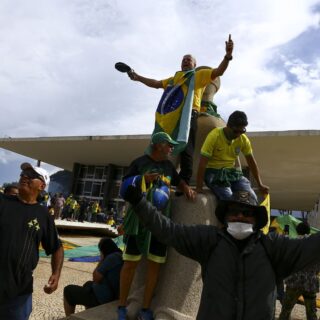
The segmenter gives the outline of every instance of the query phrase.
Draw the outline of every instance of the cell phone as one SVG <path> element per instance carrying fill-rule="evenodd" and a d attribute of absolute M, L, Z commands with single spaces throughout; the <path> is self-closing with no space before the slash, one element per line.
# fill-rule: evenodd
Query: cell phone
<path fill-rule="evenodd" d="M 284 227 L 284 234 L 289 235 L 289 226 L 287 223 Z"/>

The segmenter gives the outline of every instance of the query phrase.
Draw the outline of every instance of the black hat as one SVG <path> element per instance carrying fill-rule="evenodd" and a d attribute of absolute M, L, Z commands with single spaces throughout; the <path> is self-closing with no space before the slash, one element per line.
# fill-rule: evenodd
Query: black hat
<path fill-rule="evenodd" d="M 230 204 L 239 204 L 245 208 L 248 208 L 254 211 L 256 220 L 256 228 L 259 229 L 263 228 L 268 222 L 268 215 L 266 207 L 262 206 L 259 206 L 256 200 L 250 192 L 246 191 L 237 191 L 233 193 L 232 198 L 225 200 L 220 200 L 217 207 L 215 211 L 216 216 L 221 223 L 225 225 L 225 218 L 228 208 Z"/>

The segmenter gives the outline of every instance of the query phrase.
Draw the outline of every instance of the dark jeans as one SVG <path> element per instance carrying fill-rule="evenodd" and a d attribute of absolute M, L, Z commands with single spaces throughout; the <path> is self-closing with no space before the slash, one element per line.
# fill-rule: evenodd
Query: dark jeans
<path fill-rule="evenodd" d="M 190 125 L 190 130 L 189 135 L 188 142 L 184 151 L 180 153 L 180 172 L 179 174 L 182 179 L 188 184 L 190 183 L 190 180 L 192 176 L 193 162 L 193 155 L 195 147 L 196 136 L 197 128 L 197 123 L 198 113 L 196 110 L 192 110 L 192 113 Z"/>
<path fill-rule="evenodd" d="M 209 189 L 217 196 L 219 200 L 227 200 L 231 198 L 234 192 L 244 190 L 250 193 L 255 200 L 257 200 L 257 197 L 254 191 L 251 187 L 250 181 L 245 177 L 243 176 L 237 181 L 231 183 L 231 187 L 222 187 L 218 185 L 214 184 L 214 174 L 209 171 L 206 170 L 205 175 L 205 182 Z"/>
<path fill-rule="evenodd" d="M 287 288 L 285 293 L 284 298 L 282 305 L 282 309 L 279 318 L 279 320 L 289 320 L 291 312 L 294 306 L 297 302 L 300 295 L 302 295 L 304 299 L 304 301 L 306 312 L 306 319 L 309 320 L 317 320 L 316 296 L 316 293 L 311 292 L 307 292 L 299 289 L 295 289 Z"/>
<path fill-rule="evenodd" d="M 0 319 L 3 320 L 28 320 L 30 315 L 32 311 L 32 295 L 30 294 L 26 294 L 28 295 L 19 296 L 15 298 L 9 300 L 4 303 L 0 303 Z"/>
<path fill-rule="evenodd" d="M 79 305 L 83 305 L 87 307 L 87 308 L 91 308 L 100 305 L 92 289 L 93 281 L 87 281 L 83 286 L 73 285 L 69 285 L 64 288 L 64 296 L 68 303 L 73 306 Z"/>

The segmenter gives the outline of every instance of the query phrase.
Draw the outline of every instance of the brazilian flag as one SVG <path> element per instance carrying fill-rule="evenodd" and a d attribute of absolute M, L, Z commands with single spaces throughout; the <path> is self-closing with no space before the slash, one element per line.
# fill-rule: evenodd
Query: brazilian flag
<path fill-rule="evenodd" d="M 177 72 L 163 93 L 156 111 L 155 122 L 155 126 L 153 134 L 159 132 L 165 132 L 170 135 L 173 139 L 179 143 L 174 149 L 174 154 L 177 154 L 183 151 L 188 141 L 194 93 L 194 80 L 195 70 L 190 70 L 185 72 L 181 71 Z"/>
<path fill-rule="evenodd" d="M 139 221 L 138 217 L 135 213 L 131 205 L 130 205 L 125 216 L 123 225 L 125 233 L 124 241 L 126 244 L 126 235 L 137 235 L 137 244 L 140 251 L 145 254 L 147 253 L 150 243 L 151 239 L 151 235 L 150 231 L 143 226 Z M 144 175 L 143 174 L 141 181 L 141 189 L 143 194 L 147 200 L 151 203 L 153 203 L 153 194 L 159 183 L 167 185 L 170 189 L 170 184 L 171 178 L 163 175 L 160 175 L 156 181 L 152 182 L 147 186 Z M 161 210 L 162 214 L 168 217 L 170 216 L 171 201 L 169 197 L 169 200 L 165 208 Z"/>
<path fill-rule="evenodd" d="M 270 222 L 270 216 L 271 212 L 270 205 L 270 194 L 267 194 L 264 199 L 260 204 L 260 206 L 264 206 L 266 208 L 268 216 L 268 221 L 267 225 L 263 228 L 261 229 L 264 234 L 267 234 L 269 232 Z"/>

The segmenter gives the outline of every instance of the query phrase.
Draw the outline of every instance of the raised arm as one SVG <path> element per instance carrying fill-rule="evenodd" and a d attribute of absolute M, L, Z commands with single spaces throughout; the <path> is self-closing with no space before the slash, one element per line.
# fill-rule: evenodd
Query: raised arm
<path fill-rule="evenodd" d="M 224 57 L 219 66 L 215 69 L 213 69 L 211 76 L 212 80 L 213 80 L 218 76 L 222 76 L 226 70 L 229 64 L 229 61 L 232 60 L 233 44 L 230 33 L 229 36 L 228 41 L 225 42 L 225 49 L 226 53 Z"/>
<path fill-rule="evenodd" d="M 245 156 L 245 157 L 250 170 L 252 173 L 257 183 L 260 190 L 263 194 L 268 194 L 269 192 L 269 187 L 263 184 L 261 179 L 258 167 L 255 159 L 253 155 L 254 154 L 252 154 Z"/>
<path fill-rule="evenodd" d="M 190 258 L 200 262 L 207 257 L 211 249 L 217 242 L 217 228 L 213 226 L 201 225 L 193 225 L 189 226 L 181 224 L 177 224 L 165 216 L 148 202 L 141 194 L 141 192 L 137 187 L 129 186 L 124 198 L 133 205 L 133 208 L 143 225 L 150 230 L 153 235 L 157 237 L 159 241 L 167 245 L 173 246 L 179 253 Z"/>
<path fill-rule="evenodd" d="M 280 278 L 285 278 L 293 273 L 320 262 L 320 232 L 307 238 L 299 239 L 290 239 L 284 236 L 274 235 L 265 236 L 267 239 L 264 244 L 271 259 L 273 267 Z"/>
<path fill-rule="evenodd" d="M 133 70 L 130 72 L 128 72 L 128 76 L 129 76 L 131 80 L 136 81 L 138 81 L 144 84 L 149 87 L 159 89 L 159 88 L 163 88 L 162 83 L 162 81 L 148 78 L 139 75 Z"/>

